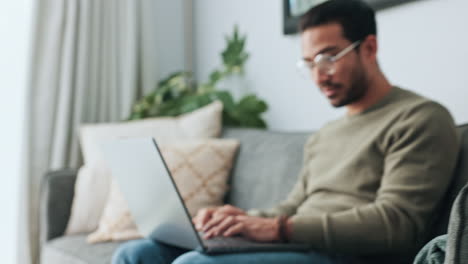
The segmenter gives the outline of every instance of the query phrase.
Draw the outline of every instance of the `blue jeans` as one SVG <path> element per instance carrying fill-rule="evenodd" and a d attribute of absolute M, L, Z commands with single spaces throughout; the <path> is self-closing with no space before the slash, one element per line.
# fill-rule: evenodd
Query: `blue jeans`
<path fill-rule="evenodd" d="M 195 251 L 189 251 L 179 248 L 167 245 L 147 239 L 141 239 L 128 242 L 120 246 L 113 255 L 112 264 L 208 264 L 222 263 L 223 264 L 236 264 L 240 263 L 247 264 L 263 264 L 261 263 L 276 264 L 292 263 L 301 264 L 339 264 L 352 263 L 344 258 L 329 256 L 315 252 L 269 252 L 247 253 L 224 254 L 216 255 L 208 255 Z"/>

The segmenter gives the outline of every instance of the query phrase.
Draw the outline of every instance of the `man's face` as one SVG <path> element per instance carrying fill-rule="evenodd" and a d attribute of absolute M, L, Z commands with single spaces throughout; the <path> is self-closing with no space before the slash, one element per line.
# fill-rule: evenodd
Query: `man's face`
<path fill-rule="evenodd" d="M 321 72 L 316 67 L 311 70 L 312 78 L 320 89 L 323 94 L 327 97 L 332 105 L 336 107 L 344 106 L 355 102 L 362 98 L 367 92 L 366 77 L 365 67 L 363 65 L 361 59 L 356 51 L 359 47 L 351 51 L 342 57 L 333 64 L 334 70 L 332 74 Z M 319 53 L 334 56 L 347 47 L 352 43 L 344 37 L 341 25 L 337 23 L 331 23 L 307 29 L 302 33 L 301 38 L 303 59 L 307 61 L 313 61 Z"/>

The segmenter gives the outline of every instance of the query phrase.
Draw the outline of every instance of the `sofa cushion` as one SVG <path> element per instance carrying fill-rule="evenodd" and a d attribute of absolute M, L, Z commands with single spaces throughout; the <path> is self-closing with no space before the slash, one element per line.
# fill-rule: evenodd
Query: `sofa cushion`
<path fill-rule="evenodd" d="M 121 243 L 116 242 L 97 244 L 90 244 L 86 242 L 86 234 L 81 235 L 72 235 L 64 236 L 54 239 L 43 245 L 41 253 L 41 263 L 50 264 L 61 264 L 65 263 L 70 264 L 103 264 L 110 263 L 113 252 Z"/>
<path fill-rule="evenodd" d="M 304 144 L 311 133 L 277 132 L 253 129 L 240 129 L 230 128 L 223 131 L 223 138 L 234 138 L 240 140 L 240 148 L 238 152 L 238 156 L 233 168 L 230 184 L 230 190 L 227 196 L 227 202 L 244 209 L 259 208 L 267 208 L 273 206 L 286 197 L 296 181 L 302 166 L 303 152 Z"/>

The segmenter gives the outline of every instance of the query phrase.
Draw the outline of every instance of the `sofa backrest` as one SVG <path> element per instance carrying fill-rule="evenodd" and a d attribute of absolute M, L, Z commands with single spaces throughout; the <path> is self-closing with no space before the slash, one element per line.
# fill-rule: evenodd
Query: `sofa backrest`
<path fill-rule="evenodd" d="M 303 133 L 279 132 L 251 129 L 242 129 L 228 128 L 223 131 L 223 138 L 238 138 L 242 143 L 231 176 L 230 189 L 225 201 L 244 209 L 257 208 L 267 208 L 277 203 L 286 197 L 297 179 L 302 163 L 303 148 L 306 140 L 313 132 Z M 451 208 L 456 196 L 464 185 L 468 182 L 468 124 L 458 127 L 461 137 L 462 147 L 452 183 L 448 190 L 446 195 L 441 204 L 441 210 L 432 218 L 435 222 L 430 237 L 447 233 L 448 222 Z"/>
<path fill-rule="evenodd" d="M 233 169 L 230 179 L 230 191 L 228 192 L 226 202 L 244 209 L 257 208 L 269 208 L 285 198 L 293 186 L 297 179 L 302 163 L 303 149 L 306 141 L 311 132 L 307 133 L 276 132 L 263 130 L 251 129 L 242 129 L 228 128 L 223 131 L 223 138 L 235 138 L 240 140 L 241 144 Z"/>
<path fill-rule="evenodd" d="M 437 215 L 434 215 L 433 219 L 436 220 L 431 237 L 434 237 L 442 234 L 446 234 L 451 210 L 454 201 L 456 197 L 462 188 L 467 184 L 468 180 L 468 124 L 458 126 L 459 133 L 461 138 L 461 147 L 459 155 L 452 182 L 448 190 L 446 195 L 441 204 L 441 209 Z"/>

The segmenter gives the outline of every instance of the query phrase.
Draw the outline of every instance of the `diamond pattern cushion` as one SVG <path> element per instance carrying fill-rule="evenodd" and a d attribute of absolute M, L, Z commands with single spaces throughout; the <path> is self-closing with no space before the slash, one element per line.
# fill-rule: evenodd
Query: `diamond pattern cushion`
<path fill-rule="evenodd" d="M 221 205 L 225 194 L 227 190 L 227 181 L 231 169 L 234 156 L 239 146 L 239 141 L 232 139 L 211 139 L 213 140 L 195 141 L 182 143 L 166 144 L 160 144 L 161 152 L 167 164 L 191 215 L 194 216 L 199 209 L 206 207 Z M 124 197 L 119 188 L 117 183 L 113 181 L 109 198 L 100 221 L 97 231 L 88 236 L 88 242 L 93 243 L 108 241 L 116 241 L 140 238 L 141 237 L 136 227 Z M 154 208 L 157 210 L 157 203 Z"/>

